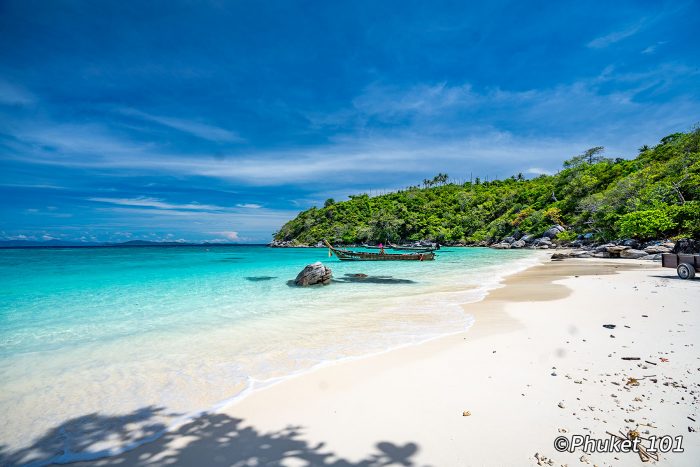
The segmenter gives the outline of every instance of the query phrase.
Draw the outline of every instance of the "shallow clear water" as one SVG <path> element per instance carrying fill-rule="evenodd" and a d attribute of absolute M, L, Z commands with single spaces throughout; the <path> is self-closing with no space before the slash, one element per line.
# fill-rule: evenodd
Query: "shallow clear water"
<path fill-rule="evenodd" d="M 226 401 L 263 382 L 305 370 L 324 362 L 373 353 L 467 328 L 472 321 L 459 305 L 482 298 L 502 277 L 537 261 L 532 252 L 479 249 L 442 249 L 434 262 L 341 262 L 327 256 L 327 249 L 278 249 L 243 247 L 163 247 L 0 250 L 0 441 L 10 453 L 33 446 L 14 459 L 42 461 L 50 458 L 66 460 L 111 452 L 149 435 L 138 420 L 129 419 L 129 430 L 119 439 L 82 446 L 80 425 L 100 418 L 96 415 L 62 426 L 60 447 L 50 430 L 76 417 L 94 414 L 123 415 L 145 407 L 160 407 L 150 417 L 159 427 Z M 371 276 L 365 280 L 334 283 L 326 287 L 298 288 L 287 285 L 305 265 L 320 260 L 332 268 L 335 279 L 347 280 L 346 274 L 363 273 Z"/>

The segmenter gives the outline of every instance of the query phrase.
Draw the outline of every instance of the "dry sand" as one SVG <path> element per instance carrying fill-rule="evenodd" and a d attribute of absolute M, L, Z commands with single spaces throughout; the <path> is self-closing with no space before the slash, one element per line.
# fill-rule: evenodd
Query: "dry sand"
<path fill-rule="evenodd" d="M 492 292 L 484 301 L 465 306 L 465 311 L 474 315 L 477 322 L 469 331 L 380 355 L 324 367 L 256 392 L 216 414 L 208 414 L 153 442 L 119 456 L 98 461 L 99 465 L 422 465 L 445 466 L 491 465 L 642 465 L 636 453 L 593 454 L 557 452 L 552 444 L 557 436 L 586 435 L 607 439 L 606 431 L 637 429 L 644 436 L 683 436 L 684 453 L 661 454 L 659 465 L 700 465 L 700 351 L 700 280 L 680 281 L 671 270 L 650 262 L 574 259 L 544 264 L 507 278 L 503 287 Z M 638 379 L 638 385 L 626 385 L 630 377 Z M 636 362 L 621 357 L 640 357 Z"/>

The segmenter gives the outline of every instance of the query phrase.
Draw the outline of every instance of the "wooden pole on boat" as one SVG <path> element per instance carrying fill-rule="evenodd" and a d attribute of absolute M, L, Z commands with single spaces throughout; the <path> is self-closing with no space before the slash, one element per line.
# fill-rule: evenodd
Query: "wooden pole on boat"
<path fill-rule="evenodd" d="M 324 243 L 328 246 L 328 257 L 332 257 L 332 252 L 333 248 L 330 244 L 326 239 L 323 239 Z"/>

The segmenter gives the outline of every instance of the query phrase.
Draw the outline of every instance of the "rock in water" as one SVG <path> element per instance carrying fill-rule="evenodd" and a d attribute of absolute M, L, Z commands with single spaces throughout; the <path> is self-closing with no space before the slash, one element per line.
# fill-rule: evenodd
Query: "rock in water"
<path fill-rule="evenodd" d="M 320 262 L 316 262 L 305 267 L 297 276 L 294 283 L 299 286 L 307 286 L 320 284 L 325 285 L 329 284 L 332 277 L 332 273 L 331 269 L 325 266 Z"/>

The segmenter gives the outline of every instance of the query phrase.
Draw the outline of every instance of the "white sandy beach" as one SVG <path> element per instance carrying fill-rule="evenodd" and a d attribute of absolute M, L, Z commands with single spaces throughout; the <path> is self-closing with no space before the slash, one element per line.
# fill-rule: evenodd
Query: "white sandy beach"
<path fill-rule="evenodd" d="M 544 264 L 509 277 L 504 285 L 481 302 L 464 306 L 476 318 L 476 324 L 467 332 L 375 356 L 324 367 L 258 391 L 215 414 L 207 414 L 152 443 L 96 463 L 100 465 L 418 465 L 449 466 L 480 465 L 537 465 L 536 453 L 554 465 L 641 465 L 638 454 L 558 453 L 553 446 L 555 437 L 578 434 L 607 439 L 606 432 L 637 428 L 641 434 L 683 436 L 683 453 L 660 454 L 660 465 L 697 466 L 700 455 L 700 412 L 698 408 L 700 381 L 700 280 L 682 281 L 656 263 L 615 260 L 569 260 Z M 626 385 L 630 377 L 638 379 L 639 386 Z M 631 362 L 621 357 L 640 357 Z"/>

